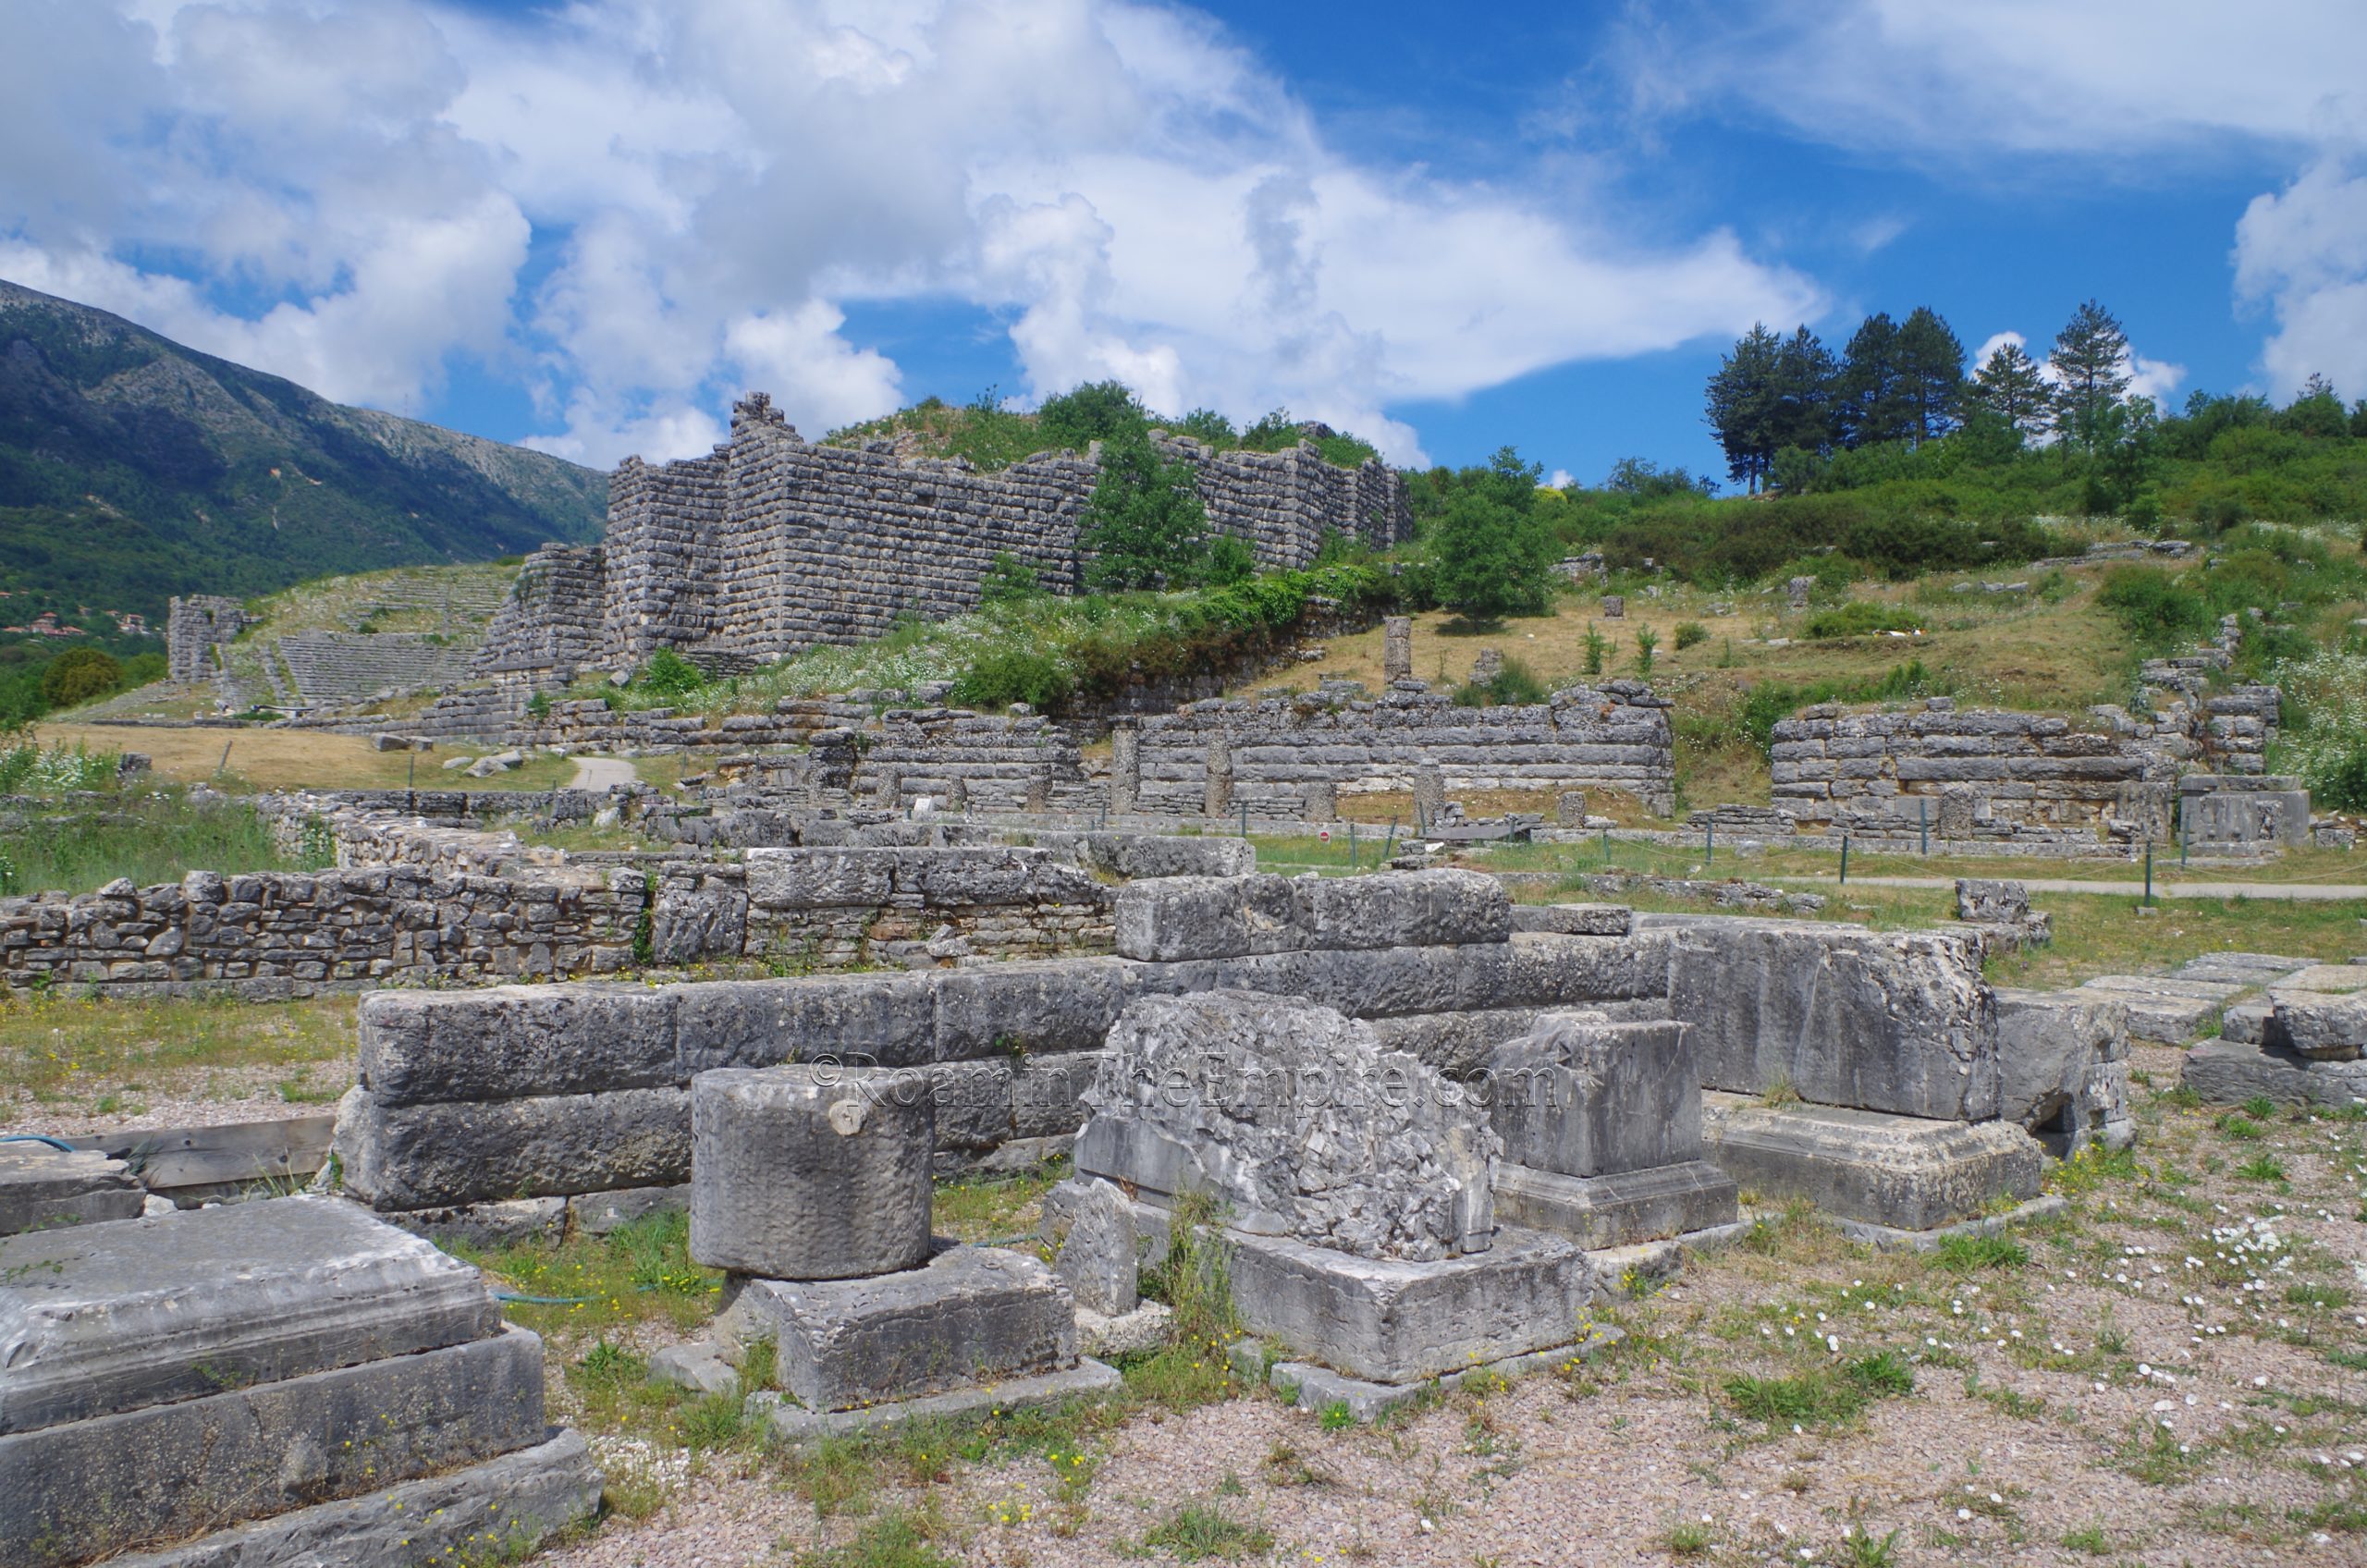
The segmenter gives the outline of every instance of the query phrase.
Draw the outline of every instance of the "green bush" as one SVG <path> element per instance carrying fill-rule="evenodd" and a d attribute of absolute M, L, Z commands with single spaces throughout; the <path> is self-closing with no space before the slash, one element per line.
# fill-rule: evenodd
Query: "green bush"
<path fill-rule="evenodd" d="M 661 647 L 635 675 L 633 684 L 637 690 L 661 699 L 681 697 L 696 692 L 708 683 L 705 675 L 691 662 L 670 649 Z"/>
<path fill-rule="evenodd" d="M 1681 622 L 1674 628 L 1674 642 L 1676 650 L 1682 651 L 1708 641 L 1709 634 L 1705 627 L 1695 621 Z"/>
<path fill-rule="evenodd" d="M 111 694 L 123 685 L 124 668 L 114 656 L 97 648 L 74 648 L 60 655 L 49 663 L 42 676 L 41 693 L 52 709 L 70 707 Z"/>
<path fill-rule="evenodd" d="M 1735 716 L 1737 726 L 1763 756 L 1772 751 L 1773 725 L 1802 708 L 1827 702 L 1855 703 L 1902 701 L 1946 693 L 1950 687 L 1925 668 L 1919 658 L 1895 667 L 1874 680 L 1826 680 L 1800 688 L 1765 681 L 1746 691 Z"/>
<path fill-rule="evenodd" d="M 2203 638 L 2212 630 L 2215 619 L 2202 596 L 2177 582 L 2165 571 L 2135 566 L 2123 566 L 2111 569 L 2096 599 L 2099 605 L 2113 613 L 2140 648 L 2158 655 Z"/>
<path fill-rule="evenodd" d="M 1094 556 L 1086 570 L 1086 583 L 1098 590 L 1134 590 L 1179 586 L 1194 581 L 1208 553 L 1206 509 L 1196 491 L 1196 473 L 1189 463 L 1164 461 L 1145 435 L 1124 434 L 1104 440 L 1099 477 L 1080 520 L 1079 545 Z"/>
<path fill-rule="evenodd" d="M 1905 607 L 1869 601 L 1854 600 L 1834 608 L 1811 615 L 1806 625 L 1805 635 L 1812 641 L 1868 635 L 1894 631 L 1911 631 L 1919 628 L 1919 619 Z"/>
<path fill-rule="evenodd" d="M 1246 542 L 1235 535 L 1220 533 L 1211 540 L 1200 571 L 1201 581 L 1208 586 L 1222 587 L 1244 582 L 1257 576 L 1257 564 L 1254 550 Z"/>
<path fill-rule="evenodd" d="M 151 651 L 135 655 L 123 662 L 122 683 L 127 690 L 144 686 L 166 679 L 169 671 L 168 662 L 162 653 Z"/>
<path fill-rule="evenodd" d="M 1468 682 L 1456 691 L 1453 700 L 1457 705 L 1469 707 L 1497 705 L 1530 705 L 1548 702 L 1551 693 L 1545 681 L 1524 661 L 1514 655 L 1506 655 L 1495 675 L 1486 682 Z"/>
<path fill-rule="evenodd" d="M 1012 552 L 1001 550 L 993 557 L 980 582 L 980 603 L 983 607 L 1014 605 L 1041 594 L 1044 591 L 1034 570 Z"/>
<path fill-rule="evenodd" d="M 960 705 L 977 707 L 1003 707 L 1014 703 L 1025 703 L 1041 711 L 1056 711 L 1066 704 L 1074 687 L 1071 675 L 1052 655 L 1035 648 L 1012 648 L 991 651 L 976 660 L 957 681 L 951 697 Z"/>

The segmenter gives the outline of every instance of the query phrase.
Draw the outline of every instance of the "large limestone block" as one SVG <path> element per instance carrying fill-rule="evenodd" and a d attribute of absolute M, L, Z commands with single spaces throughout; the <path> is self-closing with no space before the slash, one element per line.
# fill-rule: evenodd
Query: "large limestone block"
<path fill-rule="evenodd" d="M 2056 1154 L 2074 1153 L 2087 1133 L 2107 1121 L 2126 1120 L 2125 1111 L 2115 1117 L 2110 1105 L 2091 1105 L 2089 1091 L 2099 1067 L 2126 1060 L 2129 1024 L 2126 1005 L 2116 998 L 2079 991 L 2054 992 L 1997 988 L 2000 1115 L 2037 1135 Z"/>
<path fill-rule="evenodd" d="M 1704 1133 L 1709 1159 L 1743 1187 L 1772 1199 L 1803 1198 L 1837 1216 L 1900 1229 L 1925 1230 L 1976 1215 L 1999 1199 L 2026 1200 L 2038 1193 L 2042 1163 L 2042 1146 L 2018 1126 L 1997 1121 L 1968 1124 L 1820 1105 L 1763 1106 L 1735 1096 L 1705 1095 Z"/>
<path fill-rule="evenodd" d="M 935 1060 L 951 1061 L 998 1055 L 1091 1050 L 1098 1047 L 1122 1011 L 1127 993 L 1126 965 L 1116 960 L 1094 958 L 1004 962 L 942 972 L 929 976 L 935 995 Z"/>
<path fill-rule="evenodd" d="M 693 1158 L 690 1252 L 706 1266 L 783 1280 L 841 1280 L 915 1268 L 929 1257 L 935 1097 L 927 1073 L 883 1069 L 789 1066 L 760 1070 L 719 1070 L 695 1078 L 692 1089 Z"/>
<path fill-rule="evenodd" d="M 1541 1016 L 1529 1033 L 1499 1046 L 1491 1055 L 1485 1084 L 1494 1127 L 1503 1141 L 1503 1158 L 1511 1163 L 1575 1177 L 1593 1177 L 1697 1160 L 1701 1153 L 1700 1091 L 1686 1024 L 1672 1022 L 1613 1023 L 1595 1015 L 1564 1012 Z"/>
<path fill-rule="evenodd" d="M 0 1562 L 27 1568 L 59 1568 L 319 1502 L 382 1489 L 399 1482 L 545 1441 L 542 1349 L 538 1336 L 514 1328 L 495 1338 L 378 1360 L 176 1403 L 0 1436 Z"/>
<path fill-rule="evenodd" d="M 1738 1218 L 1738 1185 L 1725 1173 L 1703 1160 L 1688 1161 L 1594 1177 L 1578 1177 L 1507 1163 L 1497 1168 L 1496 1202 L 1501 1222 L 1563 1236 L 1589 1250 L 1663 1240 L 1734 1223 Z"/>
<path fill-rule="evenodd" d="M 2183 1064 L 2182 1082 L 2208 1103 L 2238 1104 L 2257 1095 L 2285 1103 L 2319 1104 L 2340 1108 L 2367 1103 L 2367 1062 L 2313 1060 L 2278 1046 L 2226 1040 L 2205 1040 L 2189 1049 Z"/>
<path fill-rule="evenodd" d="M 1298 1355 L 1355 1377 L 1397 1384 L 1572 1342 L 1593 1292 L 1595 1273 L 1583 1252 L 1566 1239 L 1508 1227 L 1499 1232 L 1490 1252 L 1429 1262 L 1361 1257 L 1279 1237 L 1229 1233 L 1229 1277 L 1243 1327 L 1279 1341 Z"/>
<path fill-rule="evenodd" d="M 379 991 L 364 997 L 359 1010 L 360 1079 L 379 1104 L 391 1107 L 655 1087 L 677 1083 L 672 992 L 611 984 L 570 984 L 436 992 L 411 990 Z"/>
<path fill-rule="evenodd" d="M 1098 1180 L 1061 1183 L 1057 1201 L 1049 1193 L 1043 1206 L 1046 1231 L 1056 1251 L 1053 1268 L 1082 1308 L 1111 1318 L 1133 1311 L 1139 1302 L 1139 1247 L 1133 1205 L 1110 1182 Z"/>
<path fill-rule="evenodd" d="M 1876 933 L 1855 928 L 1738 919 L 1704 921 L 1671 928 L 1669 1015 L 1695 1026 L 1692 1040 L 1704 1087 L 1757 1095 L 1785 1086 L 1810 1103 L 1945 1120 L 1981 1121 L 1998 1114 L 2000 1084 L 1995 1003 L 1981 976 L 1979 943 L 1968 933 Z"/>
<path fill-rule="evenodd" d="M 2282 987 L 2270 991 L 2271 1014 L 2267 1027 L 2267 1037 L 2309 1060 L 2336 1062 L 2359 1060 L 2367 1043 L 2367 993 L 2348 993 Z"/>
<path fill-rule="evenodd" d="M 500 1331 L 500 1313 L 473 1268 L 338 1199 L 298 1195 L 0 1239 L 0 1432 L 28 1430 L 481 1339 Z"/>
<path fill-rule="evenodd" d="M 918 1267 L 865 1278 L 825 1280 L 745 1280 L 726 1309 L 717 1329 L 730 1341 L 773 1341 L 778 1380 L 811 1410 L 835 1410 L 921 1397 L 960 1387 L 1060 1370 L 1076 1365 L 1074 1303 L 1049 1267 L 1030 1256 L 997 1248 L 952 1246 Z"/>
<path fill-rule="evenodd" d="M 141 1212 L 146 1194 L 126 1163 L 92 1150 L 61 1150 L 31 1140 L 0 1144 L 0 1236 L 59 1226 L 76 1226 L 137 1217 Z"/>
<path fill-rule="evenodd" d="M 676 1027 L 678 1071 L 684 1079 L 717 1068 L 762 1068 L 788 1062 L 828 1060 L 845 1064 L 899 1068 L 923 1065 L 937 1060 L 938 998 L 935 975 L 883 974 L 820 975 L 803 979 L 699 983 L 673 988 L 679 999 Z"/>
<path fill-rule="evenodd" d="M 452 1471 L 214 1532 L 162 1550 L 111 1560 L 110 1568 L 401 1568 L 428 1562 L 482 1561 L 491 1541 L 500 1553 L 533 1545 L 551 1534 L 598 1513 L 603 1488 L 602 1476 L 582 1435 L 566 1430 L 546 1442 Z"/>
<path fill-rule="evenodd" d="M 1224 992 L 1137 1000 L 1122 1015 L 1085 1104 L 1089 1114 L 1074 1151 L 1080 1175 L 1099 1175 L 1165 1202 L 1194 1191 L 1215 1197 L 1233 1228 L 1298 1240 L 1369 1257 L 1434 1259 L 1487 1247 L 1493 1227 L 1489 1173 L 1499 1144 L 1474 1096 L 1409 1054 L 1383 1051 L 1370 1027 L 1331 1011 L 1259 994 Z"/>
<path fill-rule="evenodd" d="M 1235 837 L 1184 837 L 1097 832 L 1085 835 L 1083 846 L 1085 864 L 1130 881 L 1183 876 L 1243 876 L 1256 873 L 1256 848 L 1247 839 Z"/>
<path fill-rule="evenodd" d="M 340 1102 L 334 1142 L 349 1193 L 380 1210 L 402 1210 L 682 1183 L 690 1177 L 690 1096 L 684 1089 L 655 1088 L 468 1103 L 385 1107 L 366 1089 L 356 1088 Z"/>
<path fill-rule="evenodd" d="M 1498 881 L 1477 872 L 1433 871 L 1381 874 L 1350 878 L 1251 876 L 1168 878 L 1131 884 L 1118 894 L 1116 948 L 1122 957 L 1152 962 L 1232 958 L 1296 951 L 1501 943 L 1511 934 L 1510 899 Z"/>

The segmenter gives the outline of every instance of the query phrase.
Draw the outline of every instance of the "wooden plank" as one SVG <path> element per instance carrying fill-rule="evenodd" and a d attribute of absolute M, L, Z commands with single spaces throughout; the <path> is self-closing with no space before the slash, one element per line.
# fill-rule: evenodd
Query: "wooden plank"
<path fill-rule="evenodd" d="M 127 1130 L 64 1140 L 77 1148 L 97 1149 L 130 1162 L 147 1188 L 157 1191 L 267 1180 L 307 1180 L 326 1162 L 336 1119 L 333 1112 L 197 1127 Z"/>

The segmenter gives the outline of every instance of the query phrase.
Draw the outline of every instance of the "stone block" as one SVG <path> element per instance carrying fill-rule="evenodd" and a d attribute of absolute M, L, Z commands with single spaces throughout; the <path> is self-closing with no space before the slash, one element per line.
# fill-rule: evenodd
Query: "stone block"
<path fill-rule="evenodd" d="M 1191 876 L 1241 876 L 1256 873 L 1256 848 L 1245 838 L 1211 836 L 1188 837 L 1098 832 L 1085 834 L 1083 843 L 1085 864 L 1128 880 Z"/>
<path fill-rule="evenodd" d="M 1378 1257 L 1435 1258 L 1487 1246 L 1493 1230 L 1487 1173 L 1498 1143 L 1481 1108 L 1458 1085 L 1408 1055 L 1382 1051 L 1371 1029 L 1329 1010 L 1245 992 L 1219 993 L 1137 1000 L 1122 1015 L 1085 1104 L 1090 1114 L 1075 1144 L 1075 1169 L 1163 1201 L 1202 1191 L 1227 1207 L 1230 1225 Z"/>
<path fill-rule="evenodd" d="M 2026 886 L 2018 881 L 1992 879 L 1958 878 L 1955 885 L 1957 920 L 1978 923 L 2017 923 L 2029 918 L 2030 909 Z"/>
<path fill-rule="evenodd" d="M 1517 932 L 1502 949 L 1466 949 L 1460 1006 L 1591 1007 L 1597 1004 L 1667 997 L 1673 940 L 1660 931 L 1648 931 L 1624 937 Z"/>
<path fill-rule="evenodd" d="M 1015 1064 L 1010 1056 L 984 1060 L 940 1063 L 926 1070 L 934 1106 L 934 1140 L 937 1148 L 973 1151 L 992 1147 L 1013 1136 L 1013 1087 Z"/>
<path fill-rule="evenodd" d="M 1119 893 L 1116 919 L 1117 951 L 1123 957 L 1148 962 L 1233 958 L 1285 952 L 1499 943 L 1511 933 L 1510 901 L 1500 882 L 1476 872 L 1431 871 L 1380 874 L 1354 878 L 1286 878 L 1271 875 L 1217 878 L 1180 877 L 1132 884 Z"/>
<path fill-rule="evenodd" d="M 2041 1145 L 2019 1127 L 2002 1121 L 1956 1122 L 1829 1106 L 1797 1104 L 1774 1109 L 1727 1094 L 1704 1096 L 1704 1135 L 1709 1159 L 1743 1187 L 1772 1200 L 1805 1199 L 1834 1215 L 1903 1230 L 1926 1230 L 1972 1215 L 2000 1198 L 2025 1199 L 2037 1194 L 2043 1162 Z"/>
<path fill-rule="evenodd" d="M 2129 1034 L 2136 1038 L 2180 1045 L 2202 1035 L 2218 1016 L 2223 1007 L 2245 988 L 2238 984 L 2186 980 L 2159 976 L 2110 975 L 2092 977 L 2076 988 L 2079 992 L 2120 1001 L 2128 1011 Z"/>
<path fill-rule="evenodd" d="M 584 1234 L 606 1235 L 621 1227 L 664 1213 L 687 1213 L 690 1198 L 689 1185 L 681 1184 L 615 1190 L 578 1195 L 568 1200 L 568 1222 L 574 1231 Z"/>
<path fill-rule="evenodd" d="M 1572 1176 L 1508 1162 L 1497 1166 L 1496 1202 L 1500 1222 L 1564 1237 L 1590 1251 L 1671 1238 L 1734 1223 L 1739 1215 L 1737 1183 L 1716 1167 L 1698 1159 L 1593 1177 Z"/>
<path fill-rule="evenodd" d="M 1083 1359 L 1066 1370 L 1012 1378 L 987 1384 L 960 1387 L 944 1393 L 838 1411 L 816 1411 L 794 1405 L 771 1393 L 754 1395 L 750 1408 L 760 1415 L 770 1441 L 786 1446 L 923 1422 L 956 1420 L 984 1412 L 1000 1414 L 1019 1409 L 1064 1407 L 1117 1392 L 1123 1385 L 1120 1373 L 1103 1362 Z"/>
<path fill-rule="evenodd" d="M 706 1266 L 787 1280 L 841 1280 L 915 1268 L 929 1257 L 934 1099 L 926 1075 L 884 1069 L 791 1066 L 762 1070 L 718 1070 L 694 1078 L 691 1096 L 693 1147 L 690 1255 Z"/>
<path fill-rule="evenodd" d="M 1625 937 L 1633 930 L 1633 911 L 1625 906 L 1604 904 L 1515 904 L 1512 909 L 1512 926 L 1514 933 L 1542 933 L 1571 936 Z"/>
<path fill-rule="evenodd" d="M 1012 1085 L 1012 1136 L 1021 1139 L 1057 1137 L 1074 1133 L 1085 1119 L 1084 1091 L 1090 1086 L 1104 1057 L 1100 1051 L 1074 1051 L 1051 1054 L 1024 1054 L 1016 1060 Z"/>
<path fill-rule="evenodd" d="M 93 1150 L 58 1150 L 40 1142 L 0 1142 L 0 1237 L 60 1226 L 74 1226 L 133 1218 L 141 1214 L 146 1194 L 126 1163 Z"/>
<path fill-rule="evenodd" d="M 934 1060 L 959 1060 L 1023 1052 L 1029 1054 L 1090 1050 L 1100 1046 L 1126 1000 L 1126 966 L 1116 961 L 1098 958 L 1019 962 L 946 971 L 929 976 L 936 1001 Z"/>
<path fill-rule="evenodd" d="M 863 1279 L 823 1280 L 745 1280 L 718 1322 L 718 1331 L 741 1345 L 766 1337 L 774 1341 L 777 1380 L 810 1410 L 832 1411 L 930 1395 L 959 1387 L 1066 1369 L 1076 1365 L 1076 1333 L 1072 1298 L 1046 1264 L 1021 1253 L 995 1248 L 950 1246 L 919 1267 Z"/>
<path fill-rule="evenodd" d="M 461 991 L 379 990 L 364 997 L 359 1010 L 360 1080 L 382 1107 L 654 1088 L 677 1083 L 672 993 L 623 985 L 578 983 L 562 986 L 512 986 Z"/>
<path fill-rule="evenodd" d="M 380 1210 L 414 1209 L 526 1196 L 558 1196 L 627 1187 L 679 1184 L 691 1177 L 690 1096 L 679 1088 L 653 1088 L 477 1103 L 382 1107 L 367 1090 L 352 1090 L 340 1105 L 335 1144 L 350 1193 Z"/>
<path fill-rule="evenodd" d="M 1230 1280 L 1243 1327 L 1280 1341 L 1296 1354 L 1353 1376 L 1396 1384 L 1573 1341 L 1593 1290 L 1594 1273 L 1583 1252 L 1567 1240 L 1505 1226 L 1488 1253 L 1424 1263 L 1360 1257 L 1278 1237 L 1228 1232 Z"/>
<path fill-rule="evenodd" d="M 1063 1182 L 1063 1202 L 1045 1205 L 1049 1239 L 1057 1249 L 1053 1266 L 1080 1307 L 1111 1318 L 1133 1312 L 1138 1301 L 1138 1239 L 1131 1205 L 1115 1186 L 1103 1180 Z"/>
<path fill-rule="evenodd" d="M 1504 1161 L 1567 1176 L 1593 1177 L 1699 1160 L 1701 1153 L 1700 1091 L 1686 1024 L 1674 1022 L 1613 1023 L 1589 1014 L 1544 1014 L 1528 1033 L 1495 1047 L 1484 1084 L 1493 1125 L 1503 1141 Z"/>
<path fill-rule="evenodd" d="M 60 1568 L 335 1499 L 381 1492 L 397 1483 L 546 1441 L 541 1341 L 534 1334 L 514 1328 L 497 1337 L 0 1437 L 0 1561 L 31 1568 Z"/>
<path fill-rule="evenodd" d="M 2001 1117 L 2029 1131 L 2060 1157 L 2073 1153 L 2103 1120 L 2127 1120 L 2125 1105 L 2116 1118 L 2109 1116 L 2110 1106 L 2091 1106 L 2087 1091 L 2097 1066 L 2123 1060 L 2128 1053 L 2128 1020 L 2126 1004 L 2116 998 L 2076 991 L 2050 992 L 2001 988 L 1996 991 Z"/>
<path fill-rule="evenodd" d="M 2281 1047 L 2221 1039 L 2201 1041 L 2186 1053 L 2182 1081 L 2210 1104 L 2238 1104 L 2257 1095 L 2287 1104 L 2317 1104 L 2338 1108 L 2367 1104 L 2367 1061 L 2315 1061 Z"/>
<path fill-rule="evenodd" d="M 1945 1120 L 1980 1121 L 1998 1114 L 1997 1020 L 1993 994 L 1981 976 L 1981 945 L 1968 933 L 1875 933 L 1858 928 L 1738 919 L 1700 922 L 1670 928 L 1670 1015 L 1695 1027 L 1691 1040 L 1705 1087 L 1757 1095 L 1784 1086 L 1810 1103 Z"/>
<path fill-rule="evenodd" d="M 2266 1037 L 2312 1060 L 2357 1061 L 2367 1045 L 2367 994 L 2279 987 L 2269 992 L 2271 1010 Z"/>
<path fill-rule="evenodd" d="M 81 1420 L 485 1338 L 500 1331 L 500 1314 L 475 1268 L 340 1200 L 300 1195 L 31 1233 L 0 1241 L 0 1434 Z"/>
<path fill-rule="evenodd" d="M 111 1559 L 110 1568 L 406 1568 L 427 1562 L 476 1561 L 494 1551 L 525 1550 L 562 1528 L 596 1515 L 604 1480 L 583 1439 L 570 1430 L 531 1447 L 447 1473 L 227 1528 L 173 1547 Z"/>
<path fill-rule="evenodd" d="M 681 1081 L 716 1068 L 757 1068 L 827 1059 L 848 1064 L 897 1068 L 921 1066 L 937 1060 L 938 994 L 935 975 L 857 974 L 775 981 L 712 982 L 672 987 L 677 998 L 677 1072 Z"/>

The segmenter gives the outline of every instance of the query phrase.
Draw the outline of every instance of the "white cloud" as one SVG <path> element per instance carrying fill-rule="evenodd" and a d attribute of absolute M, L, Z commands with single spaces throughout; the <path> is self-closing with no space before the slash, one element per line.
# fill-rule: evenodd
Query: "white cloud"
<path fill-rule="evenodd" d="M 1545 483 L 1547 487 L 1558 490 L 1569 489 L 1576 483 L 1574 475 L 1567 469 L 1556 468 Z"/>
<path fill-rule="evenodd" d="M 2135 353 L 2133 349 L 2124 354 L 2120 369 L 2128 378 L 2129 396 L 2149 398 L 2166 411 L 2172 393 L 2184 382 L 2187 373 L 2185 366 Z M 1978 371 L 1996 350 L 2009 344 L 2022 350 L 2035 361 L 2040 378 L 2053 386 L 2061 380 L 2048 360 L 2048 345 L 2033 348 L 2025 334 L 2008 329 L 1991 335 L 1969 357 L 1968 369 Z"/>
<path fill-rule="evenodd" d="M 1699 9 L 1637 11 L 1614 55 L 1635 112 L 1645 118 L 1745 105 L 1808 138 L 1927 164 L 1990 167 L 2000 152 L 2108 166 L 2140 178 L 2158 178 L 2174 158 L 2224 156 L 2234 146 L 2293 153 L 2302 170 L 2283 192 L 2257 197 L 2239 222 L 2235 251 L 2238 300 L 2268 307 L 2277 325 L 2260 359 L 2272 396 L 2288 397 L 2313 370 L 2367 390 L 2367 7 L 2353 0 L 2282 0 L 2275 6 L 2229 6 L 2219 0 L 1966 0 L 1939 6 L 1914 0 L 1768 0 L 1744 24 L 1706 25 Z M 2134 367 L 2137 389 L 2162 398 L 2184 378 L 2182 367 L 2139 359 Z"/>
<path fill-rule="evenodd" d="M 2273 398 L 2289 398 L 2312 374 L 2324 373 L 2346 398 L 2367 396 L 2367 161 L 2328 156 L 2312 163 L 2284 192 L 2256 197 L 2238 225 L 2236 256 L 2238 294 L 2247 300 L 2267 304 L 2278 328 L 2263 346 L 2262 361 Z"/>
<path fill-rule="evenodd" d="M 1019 8 L 971 0 L 589 0 L 504 19 L 418 0 L 17 0 L 10 28 L 56 47 L 0 54 L 0 258 L 14 277 L 129 313 L 180 338 L 348 397 L 411 410 L 429 399 L 454 354 L 522 379 L 556 433 L 536 443 L 594 461 L 702 450 L 732 393 L 760 384 L 809 432 L 883 411 L 905 392 L 896 364 L 848 335 L 844 306 L 872 300 L 966 300 L 1005 325 L 1032 395 L 1117 374 L 1169 412 L 1205 403 L 1244 420 L 1279 405 L 1365 434 L 1401 459 L 1421 455 L 1417 433 L 1380 411 L 1397 399 L 1456 397 L 1574 357 L 1627 355 L 1820 312 L 1820 291 L 1720 232 L 1659 244 L 1492 190 L 1357 164 L 1328 147 L 1306 108 L 1203 15 L 1120 0 L 1058 0 Z"/>

